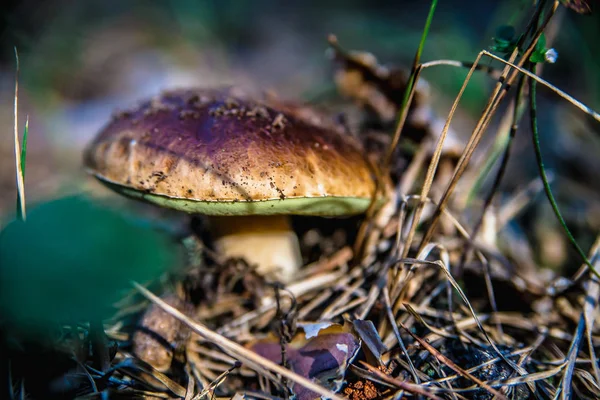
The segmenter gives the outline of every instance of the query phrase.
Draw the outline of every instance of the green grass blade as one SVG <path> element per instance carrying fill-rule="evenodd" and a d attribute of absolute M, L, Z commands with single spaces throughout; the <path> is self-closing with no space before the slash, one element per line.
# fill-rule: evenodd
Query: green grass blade
<path fill-rule="evenodd" d="M 15 85 L 14 102 L 14 138 L 15 160 L 16 171 L 17 191 L 17 215 L 19 219 L 24 220 L 26 219 L 25 199 L 24 182 L 24 165 L 22 161 L 26 153 L 25 146 L 22 151 L 19 140 L 18 123 L 18 87 L 19 65 L 19 58 L 17 48 L 14 48 L 16 65 Z M 28 129 L 28 122 L 26 125 L 26 133 Z"/>
<path fill-rule="evenodd" d="M 545 169 L 541 152 L 537 122 L 536 87 L 537 83 L 534 79 L 530 79 L 530 116 L 533 144 L 540 175 L 546 195 L 550 203 L 556 217 L 563 229 L 569 241 L 584 262 L 596 276 L 600 278 L 600 274 L 592 264 L 573 236 L 566 223 L 561 213 L 551 190 Z"/>
<path fill-rule="evenodd" d="M 397 124 L 393 139 L 388 152 L 383 163 L 384 168 L 388 168 L 395 150 L 398 144 L 401 134 L 408 112 L 409 107 L 417 80 L 421 70 L 420 61 L 426 39 L 428 35 L 438 1 L 436 0 L 432 0 L 428 15 L 426 21 L 415 57 L 413 61 L 412 69 L 407 84 L 401 106 L 398 113 Z"/>
<path fill-rule="evenodd" d="M 17 172 L 21 177 L 24 187 L 26 168 L 26 160 L 27 148 L 28 136 L 29 116 L 27 116 L 24 131 L 21 145 L 20 158 L 20 174 Z M 17 214 L 17 218 L 24 220 L 25 218 L 25 194 L 23 190 L 23 193 L 18 192 L 17 200 L 16 205 Z"/>
<path fill-rule="evenodd" d="M 28 140 L 29 115 L 27 115 L 22 141 L 21 157 L 21 169 L 23 181 L 25 179 L 26 163 L 27 146 Z"/>
<path fill-rule="evenodd" d="M 425 25 L 417 51 L 413 64 L 413 71 L 416 67 L 420 63 L 420 59 L 424 48 L 426 38 L 427 38 L 433 18 L 438 1 L 437 0 L 433 0 L 431 4 L 427 19 Z"/>

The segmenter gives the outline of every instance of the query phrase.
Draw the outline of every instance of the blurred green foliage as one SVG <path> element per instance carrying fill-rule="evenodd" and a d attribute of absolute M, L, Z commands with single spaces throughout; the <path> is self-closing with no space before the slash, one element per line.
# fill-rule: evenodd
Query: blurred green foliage
<path fill-rule="evenodd" d="M 32 209 L 25 223 L 17 220 L 7 225 L 0 234 L 0 314 L 8 323 L 21 329 L 41 328 L 45 329 L 56 323 L 68 323 L 101 319 L 110 316 L 112 304 L 121 298 L 125 290 L 129 289 L 131 280 L 145 282 L 156 278 L 168 268 L 177 265 L 180 259 L 180 250 L 166 234 L 152 229 L 113 210 L 80 196 L 71 196 L 48 202 Z"/>
<path fill-rule="evenodd" d="M 410 65 L 430 3 L 412 0 L 370 2 L 366 0 L 354 0 L 343 2 L 322 2 L 314 0 L 292 3 L 269 0 L 246 1 L 234 0 L 103 1 L 69 2 L 65 0 L 27 1 L 39 7 L 19 7 L 10 16 L 5 43 L 11 46 L 16 44 L 25 56 L 24 84 L 39 96 L 38 100 L 47 106 L 63 101 L 76 93 L 75 100 L 82 101 L 111 91 L 105 84 L 92 87 L 94 79 L 81 79 L 91 60 L 102 60 L 104 51 L 117 62 L 126 62 L 145 46 L 167 54 L 175 64 L 197 63 L 196 54 L 201 55 L 226 75 L 239 73 L 238 66 L 247 66 L 247 73 L 265 83 L 278 85 L 261 76 L 261 65 L 277 64 L 290 74 L 286 77 L 276 77 L 278 81 L 293 81 L 300 69 L 313 71 L 315 88 L 299 87 L 297 92 L 313 91 L 330 81 L 327 71 L 327 61 L 323 56 L 327 34 L 335 33 L 345 48 L 371 51 L 384 63 Z M 445 59 L 472 61 L 481 49 L 489 48 L 499 26 L 513 25 L 519 33 L 523 23 L 520 19 L 532 6 L 532 1 L 512 0 L 500 2 L 461 2 L 454 0 L 440 3 L 422 60 Z M 562 70 L 547 70 L 548 78 L 561 87 L 574 70 L 585 70 L 571 81 L 577 85 L 574 96 L 588 91 L 590 79 L 599 87 L 595 77 L 600 58 L 593 50 L 600 22 L 599 18 L 579 15 L 561 7 L 561 34 L 551 44 L 561 55 Z M 452 99 L 458 91 L 467 72 L 448 68 L 436 68 L 424 74 L 440 92 Z M 488 78 L 477 76 L 467 89 L 463 107 L 477 115 L 487 97 Z M 287 55 L 272 50 L 289 45 L 289 54 L 302 54 L 302 62 L 287 65 L 283 59 Z M 103 79 L 94 70 L 90 73 L 99 81 Z M 586 103 L 599 104 L 595 99 L 583 99 Z M 115 37 L 101 35 L 113 30 Z M 583 3 L 564 0 L 565 4 Z M 105 46 L 102 37 L 111 44 Z"/>
<path fill-rule="evenodd" d="M 516 36 L 516 31 L 514 27 L 510 25 L 502 25 L 496 29 L 496 34 L 493 39 L 493 43 L 491 47 L 492 51 L 505 54 L 513 51 L 516 46 L 518 39 Z"/>

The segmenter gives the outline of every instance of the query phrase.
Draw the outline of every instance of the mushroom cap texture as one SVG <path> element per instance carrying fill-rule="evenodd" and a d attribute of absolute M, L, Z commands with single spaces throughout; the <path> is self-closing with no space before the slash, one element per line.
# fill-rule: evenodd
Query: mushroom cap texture
<path fill-rule="evenodd" d="M 142 103 L 130 110 L 118 113 L 85 150 L 84 161 L 86 168 L 101 181 L 120 193 L 179 210 L 210 215 L 292 214 L 332 216 L 356 214 L 366 211 L 375 190 L 372 172 L 358 142 L 351 137 L 325 124 L 319 125 L 286 107 L 282 111 L 230 89 L 183 89 L 166 92 Z"/>

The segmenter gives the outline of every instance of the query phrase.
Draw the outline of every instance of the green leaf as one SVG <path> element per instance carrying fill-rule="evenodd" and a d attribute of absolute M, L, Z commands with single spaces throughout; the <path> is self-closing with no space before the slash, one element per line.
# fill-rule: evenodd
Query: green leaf
<path fill-rule="evenodd" d="M 534 63 L 541 63 L 545 62 L 545 58 L 544 53 L 541 53 L 537 51 L 535 51 L 530 55 L 529 60 Z"/>
<path fill-rule="evenodd" d="M 529 60 L 534 63 L 542 63 L 546 61 L 546 56 L 545 56 L 548 49 L 546 49 L 546 38 L 544 34 L 542 33 L 536 44 L 535 48 L 531 55 L 530 54 Z"/>
<path fill-rule="evenodd" d="M 546 37 L 544 33 L 542 33 L 536 44 L 535 50 L 538 51 L 542 51 L 546 50 Z"/>
<path fill-rule="evenodd" d="M 493 39 L 494 43 L 491 47 L 492 51 L 500 53 L 508 53 L 512 51 L 516 45 L 517 41 L 515 35 L 516 37 L 516 31 L 514 27 L 509 25 L 502 25 L 496 29 L 496 33 Z"/>
<path fill-rule="evenodd" d="M 131 280 L 143 282 L 156 278 L 168 268 L 178 264 L 179 249 L 165 234 L 142 226 L 117 212 L 83 197 L 75 196 L 60 199 L 40 205 L 31 211 L 26 222 L 16 220 L 7 225 L 0 235 L 0 314 L 19 329 L 45 329 L 53 324 L 107 318 L 113 311 L 112 304 L 120 299 L 125 290 L 129 290 Z"/>

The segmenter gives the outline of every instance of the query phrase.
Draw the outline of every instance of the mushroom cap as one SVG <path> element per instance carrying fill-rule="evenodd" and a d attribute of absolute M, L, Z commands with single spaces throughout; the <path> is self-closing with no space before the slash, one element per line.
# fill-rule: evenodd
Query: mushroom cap
<path fill-rule="evenodd" d="M 330 127 L 318 126 L 294 113 L 281 111 L 229 90 L 186 89 L 170 91 L 142 103 L 133 109 L 117 114 L 85 150 L 84 163 L 89 172 L 116 191 L 128 196 L 142 199 L 168 208 L 209 215 L 263 215 L 286 214 L 334 216 L 357 214 L 366 211 L 375 190 L 372 171 L 358 142 L 351 137 Z"/>

